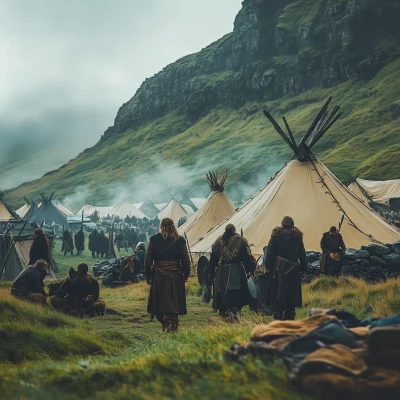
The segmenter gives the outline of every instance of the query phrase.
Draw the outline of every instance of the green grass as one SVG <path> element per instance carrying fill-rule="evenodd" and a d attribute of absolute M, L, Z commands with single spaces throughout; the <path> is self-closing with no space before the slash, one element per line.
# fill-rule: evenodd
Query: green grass
<path fill-rule="evenodd" d="M 146 311 L 148 288 L 145 283 L 114 289 L 101 288 L 101 294 L 110 310 L 118 311 L 100 318 L 80 320 L 60 314 L 47 307 L 36 306 L 16 299 L 9 295 L 9 283 L 2 282 L 0 286 L 0 333 L 7 339 L 0 341 L 0 391 L 5 398 L 54 399 L 92 398 L 97 399 L 145 399 L 156 398 L 253 399 L 257 398 L 296 399 L 306 399 L 310 398 L 296 392 L 288 384 L 284 367 L 277 361 L 262 362 L 249 356 L 239 363 L 229 361 L 223 356 L 232 343 L 247 343 L 253 328 L 260 323 L 268 323 L 271 318 L 258 316 L 244 309 L 240 324 L 231 325 L 223 322 L 199 297 L 200 288 L 195 279 L 190 277 L 187 287 L 188 315 L 181 318 L 181 329 L 177 335 L 168 335 L 161 332 L 158 322 L 151 322 Z M 385 283 L 373 285 L 354 279 L 341 277 L 339 281 L 329 278 L 323 278 L 303 287 L 304 308 L 298 311 L 298 317 L 305 317 L 309 308 L 315 307 L 332 308 L 345 308 L 355 313 L 359 318 L 384 316 L 400 312 L 400 280 L 393 280 Z M 56 260 L 64 272 L 67 265 L 59 251 L 55 251 Z M 75 265 L 88 257 L 72 257 Z M 372 312 L 366 312 L 366 306 L 371 306 Z"/>

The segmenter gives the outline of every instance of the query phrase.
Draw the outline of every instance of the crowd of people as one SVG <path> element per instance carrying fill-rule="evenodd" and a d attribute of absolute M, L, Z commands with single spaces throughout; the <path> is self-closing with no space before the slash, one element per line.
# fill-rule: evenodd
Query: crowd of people
<path fill-rule="evenodd" d="M 179 235 L 174 222 L 167 217 L 160 222 L 159 232 L 149 238 L 147 250 L 144 242 L 138 243 L 134 253 L 124 259 L 119 280 L 137 282 L 136 277 L 141 274 L 150 286 L 147 311 L 162 324 L 162 329 L 167 332 L 177 332 L 179 325 L 179 315 L 187 314 L 185 283 L 189 277 L 191 264 L 186 239 Z M 100 296 L 98 280 L 88 272 L 89 266 L 85 263 L 79 263 L 76 271 L 71 267 L 67 278 L 59 285 L 55 287 L 50 285 L 51 293 L 47 294 L 44 289 L 44 279 L 50 271 L 51 261 L 49 245 L 43 231 L 39 228 L 34 231 L 34 239 L 30 252 L 30 265 L 22 271 L 12 284 L 11 295 L 44 305 L 48 296 L 53 307 L 58 310 L 72 314 L 95 316 L 104 314 L 105 306 L 104 300 Z M 268 285 L 264 294 L 265 301 L 272 309 L 273 317 L 278 320 L 293 320 L 295 316 L 295 309 L 302 306 L 302 296 L 301 279 L 307 268 L 307 261 L 302 232 L 296 227 L 292 218 L 287 216 L 282 219 L 281 226 L 276 227 L 272 233 L 264 255 L 263 274 L 267 276 Z M 212 248 L 207 277 L 214 287 L 213 307 L 227 322 L 236 322 L 243 307 L 252 304 L 252 299 L 248 285 L 248 279 L 256 273 L 256 260 L 246 239 L 237 233 L 234 225 L 228 224 L 223 235 L 216 240 Z M 341 259 L 346 247 L 342 237 L 334 225 L 329 231 L 324 233 L 321 240 L 322 257 L 321 268 L 326 275 L 338 277 L 341 269 Z M 104 233 L 95 230 L 89 236 L 89 249 L 94 257 L 102 254 L 99 244 L 105 237 Z M 75 245 L 79 252 L 84 251 L 84 234 L 81 230 L 75 234 Z M 63 249 L 72 249 L 68 245 L 72 238 L 71 231 L 64 231 Z"/>

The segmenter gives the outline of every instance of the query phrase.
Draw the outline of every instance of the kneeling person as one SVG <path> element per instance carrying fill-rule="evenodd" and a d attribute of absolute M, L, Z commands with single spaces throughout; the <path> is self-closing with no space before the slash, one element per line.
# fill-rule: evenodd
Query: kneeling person
<path fill-rule="evenodd" d="M 11 294 L 16 297 L 28 300 L 35 303 L 46 304 L 46 299 L 47 295 L 44 289 L 44 285 L 43 280 L 49 272 L 49 267 L 46 261 L 42 260 L 37 260 L 34 265 L 27 266 L 18 276 L 13 282 L 11 290 Z"/>
<path fill-rule="evenodd" d="M 77 271 L 70 267 L 69 275 L 65 280 L 54 296 L 51 297 L 51 303 L 53 307 L 67 313 L 77 314 L 82 316 L 86 314 L 91 316 L 98 315 L 103 315 L 105 310 L 105 304 L 102 298 L 99 297 L 99 285 L 97 280 L 92 275 L 88 273 L 88 266 L 85 262 L 78 265 Z"/>

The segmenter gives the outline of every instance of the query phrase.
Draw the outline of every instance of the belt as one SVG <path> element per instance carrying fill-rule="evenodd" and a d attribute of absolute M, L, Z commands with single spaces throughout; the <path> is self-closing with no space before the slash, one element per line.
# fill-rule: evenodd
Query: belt
<path fill-rule="evenodd" d="M 181 269 L 181 265 L 180 262 L 176 261 L 154 261 L 154 267 L 155 269 L 166 270 L 179 270 Z"/>

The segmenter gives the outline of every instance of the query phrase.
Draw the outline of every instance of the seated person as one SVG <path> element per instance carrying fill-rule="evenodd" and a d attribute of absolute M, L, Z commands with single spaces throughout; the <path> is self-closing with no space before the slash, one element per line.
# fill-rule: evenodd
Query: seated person
<path fill-rule="evenodd" d="M 122 267 L 119 277 L 119 281 L 130 281 L 134 283 L 137 283 L 145 279 L 144 272 L 144 258 L 142 263 L 141 260 L 138 256 L 138 253 L 134 254 L 134 255 L 127 257 L 123 260 Z"/>
<path fill-rule="evenodd" d="M 76 314 L 82 316 L 87 315 L 91 316 L 100 315 L 104 315 L 105 308 L 105 304 L 103 299 L 99 297 L 99 285 L 97 280 L 92 275 L 88 273 L 88 266 L 85 262 L 78 265 L 77 271 L 70 267 L 69 275 L 65 280 L 54 296 L 51 297 L 51 303 L 53 307 L 69 314 Z"/>
<path fill-rule="evenodd" d="M 44 285 L 43 280 L 49 272 L 49 267 L 46 261 L 42 260 L 37 260 L 34 265 L 27 266 L 18 276 L 14 281 L 12 285 L 11 292 L 12 295 L 35 303 L 46 304 L 46 299 L 47 295 L 44 289 Z"/>

